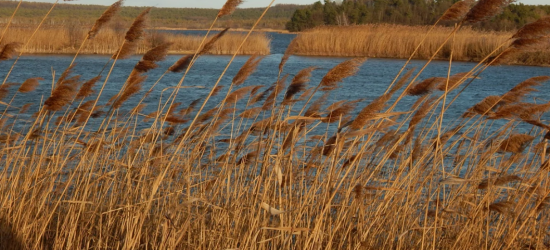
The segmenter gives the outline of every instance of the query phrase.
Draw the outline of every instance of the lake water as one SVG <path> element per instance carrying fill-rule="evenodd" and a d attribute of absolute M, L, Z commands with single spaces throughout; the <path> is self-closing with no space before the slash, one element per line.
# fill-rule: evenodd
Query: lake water
<path fill-rule="evenodd" d="M 447 113 L 453 120 L 474 104 L 489 95 L 501 95 L 520 82 L 534 76 L 550 75 L 550 68 L 527 66 L 496 66 L 487 69 L 471 84 Z M 373 58 L 367 60 L 356 75 L 348 78 L 342 83 L 340 88 L 331 93 L 329 103 L 342 100 L 366 99 L 357 106 L 357 111 L 382 94 L 404 64 L 406 60 Z M 21 106 L 27 103 L 42 103 L 49 95 L 53 73 L 59 76 L 72 60 L 72 56 L 64 55 L 25 55 L 19 60 L 7 81 L 20 83 L 30 77 L 41 77 L 45 79 L 37 91 L 26 94 L 19 94 L 14 102 L 14 106 Z M 183 89 L 175 100 L 182 103 L 183 108 L 195 99 L 206 96 L 230 60 L 231 56 L 213 56 L 207 55 L 200 58 L 190 71 L 184 82 L 184 86 L 206 86 L 202 89 Z M 275 82 L 278 74 L 278 65 L 287 46 L 294 35 L 286 34 L 268 33 L 272 38 L 272 54 L 265 57 L 259 66 L 257 71 L 248 78 L 244 86 L 263 85 L 265 90 Z M 329 57 L 315 57 L 293 56 L 286 64 L 284 73 L 292 77 L 301 69 L 312 66 L 319 67 L 313 73 L 309 86 L 316 86 L 328 70 L 349 58 Z M 134 66 L 140 60 L 139 55 L 129 59 L 118 61 L 104 91 L 100 104 L 105 104 L 122 86 Z M 107 56 L 91 55 L 82 55 L 77 58 L 74 73 L 81 75 L 86 80 L 95 77 L 109 59 Z M 150 104 L 143 113 L 153 112 L 160 97 L 160 90 L 168 87 L 175 86 L 183 75 L 171 73 L 163 78 L 146 102 Z M 147 73 L 148 78 L 143 87 L 144 92 L 158 79 L 167 68 L 180 58 L 180 56 L 168 56 L 166 60 L 160 63 L 160 67 Z M 449 63 L 445 61 L 435 61 L 430 64 L 420 76 L 419 80 L 435 76 L 446 76 L 449 69 Z M 219 84 L 226 86 L 222 92 L 227 90 L 232 78 L 249 57 L 238 55 Z M 452 62 L 451 74 L 468 71 L 477 64 L 469 62 Z M 548 100 L 547 94 L 550 93 L 550 83 L 539 87 L 539 92 L 532 94 L 530 98 L 538 98 L 537 103 Z M 405 97 L 396 110 L 407 110 L 417 97 Z M 0 76 L 4 78 L 14 60 L 0 62 Z M 421 68 L 426 62 L 422 60 L 413 60 L 406 69 Z M 142 95 L 130 99 L 124 106 L 129 110 L 133 107 Z M 224 95 L 220 95 L 210 101 L 206 108 L 212 108 Z M 202 31 L 186 32 L 193 34 L 202 34 Z M 38 109 L 36 104 L 29 114 Z M 17 87 L 13 87 L 13 93 Z"/>

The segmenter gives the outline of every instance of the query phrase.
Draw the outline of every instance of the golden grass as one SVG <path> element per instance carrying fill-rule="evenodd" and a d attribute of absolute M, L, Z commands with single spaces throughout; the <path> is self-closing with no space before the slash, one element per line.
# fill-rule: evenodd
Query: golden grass
<path fill-rule="evenodd" d="M 79 29 L 73 29 L 60 27 L 58 28 L 47 28 L 39 30 L 34 38 L 23 52 L 26 53 L 61 53 L 65 54 L 75 53 L 84 38 L 87 31 Z M 153 30 L 149 30 L 146 34 L 144 39 L 138 42 L 137 49 L 137 54 L 142 54 L 155 45 L 163 41 L 173 43 L 170 49 L 170 54 L 180 54 L 193 53 L 198 47 L 202 39 L 202 36 L 172 34 Z M 95 38 L 89 41 L 82 50 L 81 53 L 88 54 L 114 54 L 122 43 L 125 34 L 122 32 L 116 32 L 110 29 L 104 29 L 99 31 Z M 256 32 L 252 35 L 238 54 L 258 54 L 265 55 L 270 53 L 270 39 L 263 33 Z M 245 35 L 240 32 L 236 33 L 230 32 L 220 40 L 209 53 L 212 54 L 233 54 L 243 40 Z M 32 29 L 15 28 L 9 30 L 2 44 L 9 43 L 13 41 L 27 41 L 33 31 Z"/>
<path fill-rule="evenodd" d="M 16 72 L 30 77 L 23 84 L 7 83 L 0 86 L 0 208 L 0 249 L 493 249 L 544 249 L 550 247 L 550 167 L 547 141 L 550 137 L 548 121 L 541 118 L 550 108 L 546 99 L 529 104 L 530 94 L 550 77 L 534 77 L 518 84 L 505 94 L 489 97 L 465 112 L 464 117 L 453 117 L 447 111 L 452 102 L 446 94 L 468 85 L 468 81 L 487 68 L 481 63 L 469 71 L 421 83 L 412 71 L 396 76 L 383 95 L 373 100 L 350 100 L 330 101 L 332 92 L 359 70 L 364 58 L 350 59 L 329 70 L 320 83 L 308 81 L 315 68 L 305 68 L 285 87 L 286 76 L 274 79 L 271 86 L 240 86 L 256 69 L 259 59 L 252 57 L 226 88 L 211 84 L 210 96 L 226 94 L 211 110 L 201 112 L 209 98 L 189 99 L 197 82 L 185 82 L 186 72 L 176 88 L 160 89 L 156 85 L 146 93 L 139 90 L 148 73 L 136 65 L 118 94 L 102 92 L 112 70 L 98 78 L 80 79 L 81 68 L 73 64 L 57 79 L 45 79 L 56 83 L 42 101 L 18 107 L 13 102 L 23 95 L 32 95 L 40 78 L 33 78 L 33 72 Z M 146 52 L 141 61 L 155 63 L 165 58 L 163 45 Z M 394 110 L 406 94 L 417 100 L 408 110 Z M 184 57 L 170 72 L 189 70 L 195 60 Z M 111 102 L 98 102 L 103 95 L 115 96 Z M 149 91 L 164 92 L 162 98 L 148 96 Z M 23 114 L 29 108 L 40 111 L 33 115 Z M 106 57 L 113 69 L 116 62 Z M 290 53 L 280 63 L 281 70 Z M 313 98 L 319 90 L 322 97 Z M 185 88 L 185 96 L 178 95 Z"/>
<path fill-rule="evenodd" d="M 411 26 L 384 24 L 368 24 L 370 25 L 350 26 L 345 27 L 339 26 L 326 26 L 316 28 L 300 33 L 296 39 L 295 52 L 298 55 L 323 56 L 360 56 L 390 58 L 408 58 L 424 38 L 431 27 L 427 26 Z M 464 26 L 453 36 L 452 40 L 445 44 L 442 50 L 436 54 L 435 59 L 449 59 L 452 50 L 454 60 L 465 61 L 480 61 L 503 43 L 510 39 L 513 33 L 507 32 L 486 32 L 476 31 Z M 429 59 L 444 42 L 453 29 L 445 27 L 435 27 L 433 31 L 428 34 L 425 41 L 414 58 L 419 59 Z M 544 50 L 533 53 L 523 53 L 510 61 L 520 64 L 549 64 L 540 59 L 542 53 L 543 58 L 550 56 L 550 46 Z"/>

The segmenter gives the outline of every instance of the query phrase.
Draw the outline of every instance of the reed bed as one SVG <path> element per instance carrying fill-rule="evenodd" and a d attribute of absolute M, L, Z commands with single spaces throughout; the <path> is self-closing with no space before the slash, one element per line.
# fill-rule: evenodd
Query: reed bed
<path fill-rule="evenodd" d="M 28 45 L 21 51 L 25 53 L 66 54 L 74 54 L 85 37 L 87 31 L 80 28 L 60 27 L 50 27 L 48 28 L 40 29 Z M 236 51 L 244 36 L 243 32 L 231 32 L 222 38 L 209 53 L 219 55 L 232 54 L 236 52 L 243 55 L 259 54 L 264 55 L 270 54 L 270 40 L 264 33 L 256 32 L 248 39 L 245 46 L 238 51 Z M 155 30 L 149 30 L 145 38 L 138 44 L 136 53 L 143 54 L 148 50 L 157 45 L 163 42 L 168 42 L 172 43 L 169 53 L 174 54 L 187 54 L 196 51 L 202 40 L 202 36 L 173 34 L 173 33 Z M 85 45 L 80 52 L 84 54 L 113 54 L 121 46 L 124 35 L 124 31 L 122 32 L 110 29 L 102 29 L 93 40 Z M 34 31 L 29 28 L 13 28 L 8 31 L 2 45 L 14 42 L 27 41 Z"/>
<path fill-rule="evenodd" d="M 409 58 L 418 45 L 425 39 L 414 58 L 419 59 L 428 59 L 435 55 L 435 59 L 449 59 L 451 52 L 454 60 L 463 61 L 480 61 L 511 37 L 512 32 L 477 31 L 465 26 L 453 36 L 453 41 L 445 44 L 442 50 L 436 53 L 438 47 L 444 43 L 453 28 L 437 26 L 427 35 L 432 26 L 413 26 L 382 24 L 367 24 L 369 25 L 345 26 L 327 26 L 319 27 L 300 33 L 296 41 L 296 54 L 314 56 L 360 56 L 390 58 Z M 540 58 L 550 59 L 550 46 L 546 46 L 535 53 L 525 52 L 509 62 L 517 64 L 547 65 L 548 61 Z"/>
<path fill-rule="evenodd" d="M 2 115 L 0 119 L 0 247 L 4 249 L 407 249 L 544 249 L 550 247 L 550 196 L 548 142 L 548 121 L 541 118 L 550 108 L 548 101 L 528 102 L 530 94 L 550 78 L 546 76 L 533 76 L 501 95 L 488 97 L 464 112 L 461 117 L 453 117 L 446 112 L 460 92 L 486 68 L 487 64 L 480 64 L 465 73 L 417 79 L 422 70 L 399 73 L 380 98 L 333 101 L 334 90 L 346 84 L 346 79 L 357 73 L 366 58 L 349 59 L 329 70 L 319 82 L 310 82 L 311 75 L 317 73 L 316 68 L 305 68 L 295 75 L 286 76 L 284 67 L 295 47 L 289 46 L 279 66 L 281 76 L 265 86 L 247 82 L 249 75 L 258 73 L 261 56 L 252 56 L 223 88 L 218 82 L 209 85 L 210 94 L 193 99 L 181 98 L 180 91 L 192 96 L 192 84 L 185 81 L 186 72 L 224 36 L 220 34 L 209 39 L 193 56 L 185 56 L 166 70 L 167 74 L 178 74 L 183 77 L 175 87 L 142 89 L 148 71 L 164 59 L 169 47 L 162 44 L 146 52 L 116 93 L 103 92 L 111 73 L 98 67 L 98 78 L 80 79 L 80 66 L 72 64 L 54 79 L 30 78 L 22 83 L 12 83 L 6 79 L 0 88 Z M 123 60 L 142 32 L 147 13 L 139 16 L 124 37 L 124 43 L 110 61 L 111 69 L 118 60 Z M 25 105 L 14 105 L 22 95 L 32 95 L 41 86 L 48 90 L 42 101 Z M 4 62 L 16 54 L 17 46 L 4 46 L 0 56 Z M 402 111 L 394 107 L 405 98 L 415 98 L 415 104 Z M 229 0 L 219 15 L 230 14 L 241 1 Z M 99 102 L 101 95 L 113 96 L 109 102 Z M 211 108 L 205 109 L 214 96 L 219 99 Z M 160 98 L 150 96 L 151 92 L 164 93 Z M 541 36 L 531 31 L 529 40 Z"/>

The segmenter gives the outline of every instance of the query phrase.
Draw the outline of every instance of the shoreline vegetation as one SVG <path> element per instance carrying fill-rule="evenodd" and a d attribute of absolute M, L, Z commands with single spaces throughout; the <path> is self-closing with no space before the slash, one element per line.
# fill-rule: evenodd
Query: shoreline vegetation
<path fill-rule="evenodd" d="M 215 9 L 189 8 L 153 8 L 149 19 L 151 24 L 158 27 L 169 27 L 174 28 L 183 27 L 187 27 L 191 29 L 208 29 L 219 11 Z M 75 23 L 81 26 L 91 26 L 106 7 L 102 5 L 88 5 L 63 3 L 61 0 L 50 14 L 48 19 L 45 24 L 55 26 L 61 26 L 67 23 Z M 297 9 L 303 7 L 303 5 L 284 4 L 275 4 L 262 20 L 257 28 L 262 29 L 270 29 L 281 30 L 285 29 L 285 25 Z M 235 29 L 242 28 L 247 29 L 251 28 L 259 15 L 263 12 L 263 8 L 239 8 L 230 16 L 221 17 L 214 25 L 215 28 L 220 28 L 231 27 Z M 38 25 L 36 17 L 45 15 L 52 6 L 52 3 L 29 2 L 22 2 L 14 18 L 14 25 L 21 27 L 32 26 Z M 120 27 L 129 27 L 135 17 L 147 7 L 122 6 L 119 14 L 110 21 L 109 25 Z M 6 23 L 18 5 L 18 1 L 0 1 L 0 23 Z"/>
<path fill-rule="evenodd" d="M 375 58 L 406 59 L 411 55 L 430 28 L 429 26 L 414 26 L 383 24 L 372 24 L 368 25 L 344 26 L 322 26 L 298 33 L 294 43 L 294 55 L 307 56 L 352 57 L 370 57 Z M 448 60 L 453 50 L 453 60 L 478 62 L 495 50 L 501 52 L 505 46 L 498 50 L 497 46 L 510 45 L 513 32 L 483 32 L 464 27 L 435 55 L 434 60 Z M 51 27 L 39 30 L 26 49 L 22 50 L 25 54 L 73 54 L 77 51 L 80 39 L 86 35 L 83 30 L 60 27 L 56 28 Z M 138 44 L 136 54 L 143 54 L 148 50 L 163 42 L 172 42 L 168 54 L 187 54 L 192 53 L 198 48 L 203 36 L 191 35 L 172 34 L 159 29 L 151 29 L 145 34 L 146 38 Z M 111 29 L 106 29 L 101 31 L 93 41 L 86 44 L 80 53 L 87 54 L 112 55 L 119 47 L 124 34 Z M 550 45 L 520 52 L 508 59 L 507 64 L 523 65 L 546 66 L 550 65 Z M 447 37 L 452 28 L 438 26 L 431 31 L 413 58 L 425 60 L 430 58 Z M 270 54 L 271 48 L 270 40 L 264 31 L 254 32 L 237 54 L 242 55 L 250 55 L 254 54 L 265 55 Z M 226 55 L 233 54 L 244 37 L 245 28 L 225 34 L 209 53 L 215 55 Z M 9 29 L 3 44 L 26 40 L 34 30 L 18 28 Z M 212 29 L 218 31 L 223 29 Z"/>
<path fill-rule="evenodd" d="M 294 41 L 294 54 L 302 56 L 346 57 L 363 57 L 397 59 L 408 59 L 422 39 L 426 39 L 413 58 L 423 60 L 430 59 L 440 45 L 444 42 L 452 28 L 437 26 L 425 37 L 426 33 L 430 30 L 430 26 L 414 26 L 383 24 L 370 24 L 351 26 L 321 26 L 305 31 L 294 33 L 298 36 Z M 478 62 L 495 50 L 500 52 L 511 43 L 510 38 L 514 32 L 482 32 L 464 26 L 435 56 L 433 60 L 448 60 L 452 52 L 453 60 Z M 22 50 L 25 54 L 73 54 L 78 50 L 78 46 L 85 35 L 84 30 L 61 27 L 50 27 L 39 30 L 26 49 Z M 172 42 L 168 54 L 189 54 L 194 52 L 202 41 L 202 36 L 174 34 L 163 32 L 165 28 L 154 28 L 147 31 L 144 39 L 137 46 L 136 54 L 143 54 L 148 50 L 163 42 Z M 86 44 L 80 53 L 85 54 L 111 55 L 116 52 L 125 33 L 111 29 L 103 29 L 94 40 Z M 550 65 L 550 45 L 526 50 L 516 54 L 507 60 L 506 64 L 517 65 L 544 66 Z M 271 51 L 271 42 L 267 35 L 265 30 L 254 31 L 237 55 L 269 55 Z M 209 53 L 215 55 L 228 55 L 233 54 L 244 37 L 247 29 L 236 29 L 225 34 Z M 32 34 L 33 30 L 25 28 L 12 28 L 8 32 L 2 44 L 26 40 Z M 187 30 L 181 28 L 168 30 Z M 217 28 L 212 31 L 222 31 Z"/>
<path fill-rule="evenodd" d="M 35 35 L 26 48 L 20 50 L 26 54 L 74 54 L 78 49 L 83 38 L 86 37 L 86 31 L 76 27 L 70 28 L 58 27 L 60 28 L 47 28 L 39 30 Z M 229 55 L 235 53 L 242 55 L 250 55 L 254 54 L 265 55 L 270 54 L 270 39 L 262 32 L 253 32 L 245 44 L 238 52 L 237 50 L 240 44 L 244 39 L 245 35 L 241 32 L 227 32 L 215 45 L 208 53 L 216 55 Z M 146 38 L 139 41 L 136 50 L 135 54 L 143 54 L 150 49 L 158 45 L 166 42 L 171 44 L 168 54 L 189 54 L 193 53 L 198 49 L 203 37 L 194 35 L 189 35 L 173 34 L 156 30 L 150 30 L 144 34 Z M 124 31 L 120 32 L 110 29 L 104 29 L 91 41 L 87 42 L 80 53 L 85 54 L 90 54 L 113 55 L 121 45 L 124 38 Z M 7 33 L 1 45 L 22 41 L 27 41 L 34 31 L 33 29 L 12 28 Z M 214 36 L 210 34 L 210 38 Z"/>
<path fill-rule="evenodd" d="M 435 54 L 434 60 L 448 60 L 452 54 L 453 61 L 469 61 L 478 62 L 482 60 L 494 51 L 501 52 L 512 42 L 511 38 L 514 32 L 483 32 L 464 27 L 459 31 L 437 52 L 440 45 L 444 43 L 453 28 L 437 26 L 426 36 L 431 26 L 412 26 L 385 24 L 367 24 L 369 25 L 345 26 L 322 26 L 298 33 L 294 43 L 294 54 L 305 56 L 332 56 L 391 58 L 408 59 L 420 43 L 425 39 L 412 59 L 429 59 Z M 547 45 L 520 52 L 508 59 L 507 63 L 521 65 L 550 65 L 550 41 Z"/>
<path fill-rule="evenodd" d="M 348 80 L 360 70 L 368 70 L 365 57 L 350 58 L 325 71 L 314 66 L 302 68 L 297 72 L 287 64 L 295 52 L 297 41 L 291 42 L 281 59 L 268 70 L 261 61 L 266 57 L 254 55 L 241 63 L 234 62 L 237 52 L 228 61 L 212 67 L 241 67 L 234 75 L 203 76 L 214 72 L 197 72 L 195 65 L 227 35 L 226 29 L 206 39 L 194 54 L 183 56 L 157 77 L 149 71 L 164 66 L 170 43 L 145 33 L 150 8 L 136 14 L 132 25 L 115 37 L 123 37 L 116 54 L 95 66 L 72 63 L 65 68 L 52 69 L 52 77 L 38 78 L 32 67 L 16 67 L 20 40 L 3 46 L 0 55 L 4 79 L 0 89 L 0 249 L 26 250 L 99 249 L 200 249 L 341 249 L 346 250 L 369 249 L 547 249 L 550 245 L 550 124 L 550 97 L 533 94 L 550 81 L 550 76 L 531 75 L 509 85 L 510 89 L 494 86 L 494 92 L 473 104 L 465 89 L 473 87 L 472 82 L 487 79 L 486 69 L 546 41 L 550 30 L 550 15 L 529 23 L 514 33 L 502 52 L 494 51 L 489 57 L 459 73 L 450 72 L 454 62 L 450 59 L 447 74 L 432 74 L 430 59 L 420 68 L 410 69 L 410 61 L 404 62 L 401 70 L 387 79 L 385 91 L 379 97 L 371 97 L 368 84 L 358 86 L 365 95 L 352 100 L 335 90 L 349 89 Z M 442 19 L 458 23 L 447 35 L 457 42 L 463 24 L 489 19 L 511 1 L 505 0 L 480 0 L 471 6 L 459 1 L 446 11 Z M 100 33 L 119 11 L 123 1 L 119 0 L 105 10 L 87 33 L 75 32 L 76 47 L 100 38 Z M 141 40 L 153 45 L 131 69 L 114 66 L 133 55 Z M 213 19 L 229 16 L 243 1 L 227 0 Z M 511 70 L 494 77 L 500 81 L 517 72 Z M 469 108 L 454 111 L 457 102 L 472 104 Z M 199 83 L 206 88 L 195 92 L 194 86 Z M 451 46 L 449 53 L 459 52 L 459 48 Z M 115 76 L 127 76 L 126 80 L 114 80 Z M 278 70 L 278 75 L 265 73 Z"/>

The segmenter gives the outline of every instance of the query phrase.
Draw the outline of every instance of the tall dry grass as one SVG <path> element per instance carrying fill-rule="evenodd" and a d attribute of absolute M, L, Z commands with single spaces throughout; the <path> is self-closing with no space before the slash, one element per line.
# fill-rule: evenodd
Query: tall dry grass
<path fill-rule="evenodd" d="M 163 44 L 148 51 L 110 102 L 99 102 L 100 96 L 114 94 L 103 91 L 123 50 L 119 47 L 105 72 L 98 66 L 98 78 L 81 79 L 78 65 L 70 65 L 59 78 L 51 79 L 53 89 L 42 101 L 29 104 L 39 113 L 24 115 L 29 106 L 16 106 L 13 101 L 22 96 L 33 94 L 42 79 L 29 77 L 23 84 L 7 83 L 0 86 L 0 194 L 0 249 L 408 249 L 544 249 L 550 247 L 550 196 L 548 143 L 550 126 L 542 117 L 550 108 L 548 102 L 527 103 L 531 93 L 550 79 L 547 75 L 526 79 L 501 96 L 490 96 L 464 112 L 463 117 L 453 117 L 446 112 L 452 103 L 449 92 L 460 98 L 460 90 L 498 58 L 495 53 L 467 72 L 445 77 L 436 76 L 422 81 L 416 80 L 422 70 L 397 75 L 384 94 L 373 100 L 345 100 L 331 102 L 333 91 L 359 70 L 365 58 L 349 59 L 329 70 L 319 83 L 309 81 L 316 68 L 306 68 L 293 77 L 281 75 L 269 86 L 241 86 L 257 69 L 260 58 L 256 56 L 247 61 L 228 87 L 214 84 L 207 98 L 188 100 L 177 95 L 184 87 L 188 97 L 193 90 L 184 78 L 204 51 L 198 45 L 194 54 L 184 57 L 168 69 L 166 73 L 184 73 L 176 88 L 140 90 L 149 69 L 165 57 L 167 46 Z M 417 101 L 407 110 L 394 110 L 407 94 Z M 222 101 L 209 110 L 202 111 L 211 96 L 220 95 Z M 295 48 L 291 46 L 278 67 L 281 72 Z M 201 43 L 210 48 L 222 39 L 204 39 Z M 515 39 L 540 39 L 535 31 Z M 159 99 L 148 96 L 151 90 L 166 93 Z M 124 43 L 131 43 L 136 37 L 127 35 Z M 518 126 L 528 126 L 526 132 L 519 132 Z M 2 64 L 14 53 L 12 47 Z"/>
<path fill-rule="evenodd" d="M 55 28 L 51 27 L 39 30 L 32 41 L 23 51 L 25 53 L 54 53 L 73 54 L 77 51 L 80 44 L 86 36 L 87 31 L 80 28 L 62 27 Z M 146 38 L 137 43 L 137 54 L 143 54 L 149 49 L 163 42 L 171 42 L 170 53 L 175 54 L 187 54 L 195 51 L 201 43 L 202 37 L 193 35 L 182 35 L 166 32 L 154 30 L 149 30 L 146 34 Z M 81 53 L 88 54 L 114 54 L 121 44 L 124 36 L 124 32 L 118 32 L 111 29 L 103 29 L 98 33 L 94 39 L 89 42 L 82 48 Z M 245 55 L 257 54 L 266 55 L 270 53 L 270 40 L 264 33 L 258 32 L 252 35 L 243 48 L 238 51 L 238 54 L 247 54 Z M 212 54 L 233 54 L 237 49 L 244 36 L 241 32 L 230 32 L 209 52 Z M 13 28 L 8 31 L 2 44 L 18 41 L 26 41 L 32 34 L 34 30 L 23 28 Z"/>
<path fill-rule="evenodd" d="M 296 41 L 296 54 L 300 55 L 323 56 L 361 56 L 391 58 L 408 58 L 422 41 L 431 27 L 427 26 L 411 26 L 384 24 L 368 24 L 370 25 L 346 26 L 329 26 L 319 27 L 300 33 Z M 509 32 L 487 32 L 477 31 L 467 27 L 462 28 L 453 36 L 453 42 L 446 43 L 442 50 L 436 53 L 439 46 L 444 43 L 453 28 L 437 26 L 425 38 L 414 58 L 419 59 L 429 59 L 435 52 L 436 59 L 448 59 L 452 51 L 454 60 L 465 61 L 480 61 L 496 48 L 507 41 L 513 33 Z M 548 59 L 550 55 L 550 47 L 546 46 L 535 53 L 529 53 L 525 52 L 510 61 L 519 64 L 549 64 L 540 57 Z"/>

